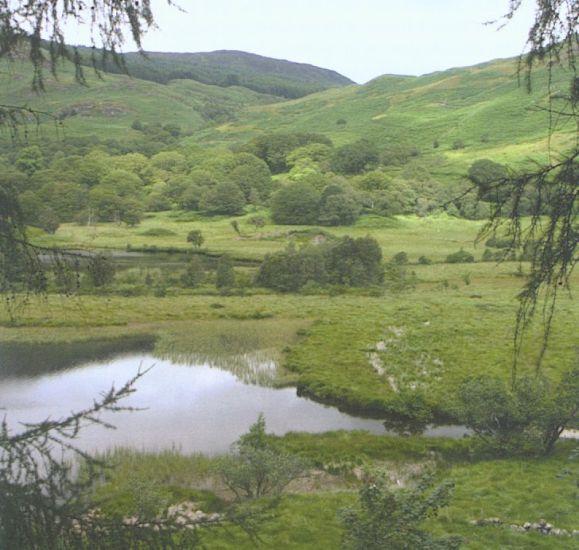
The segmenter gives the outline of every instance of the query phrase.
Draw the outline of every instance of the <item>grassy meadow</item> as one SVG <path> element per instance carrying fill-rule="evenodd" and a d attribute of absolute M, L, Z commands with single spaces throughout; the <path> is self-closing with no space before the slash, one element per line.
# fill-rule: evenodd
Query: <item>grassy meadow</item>
<path fill-rule="evenodd" d="M 267 210 L 259 209 L 240 217 L 208 217 L 178 212 L 149 213 L 138 226 L 132 228 L 109 223 L 90 225 L 62 224 L 54 235 L 39 234 L 35 239 L 39 244 L 56 245 L 64 248 L 125 250 L 129 248 L 135 250 L 157 247 L 158 250 L 191 251 L 191 246 L 187 241 L 187 234 L 192 230 L 200 230 L 205 238 L 203 247 L 214 253 L 227 253 L 237 260 L 261 260 L 267 254 L 284 249 L 289 243 L 306 244 L 317 234 L 329 234 L 337 237 L 348 235 L 355 237 L 371 236 L 379 242 L 386 260 L 401 251 L 407 252 L 411 263 L 415 263 L 421 255 L 442 263 L 448 254 L 455 252 L 461 248 L 472 252 L 478 260 L 484 251 L 484 244 L 474 245 L 483 222 L 466 220 L 443 215 L 420 218 L 413 216 L 398 216 L 391 218 L 370 215 L 361 217 L 355 225 L 346 227 L 287 226 L 268 224 L 257 230 L 249 221 L 255 215 L 267 215 Z M 238 222 L 241 234 L 236 233 L 231 224 L 234 220 Z"/>

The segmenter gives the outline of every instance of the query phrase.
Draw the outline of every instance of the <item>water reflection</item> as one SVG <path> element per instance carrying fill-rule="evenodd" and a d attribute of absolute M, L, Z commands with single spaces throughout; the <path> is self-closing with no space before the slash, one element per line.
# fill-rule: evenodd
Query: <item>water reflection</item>
<path fill-rule="evenodd" d="M 147 335 L 138 335 L 109 340 L 94 340 L 82 342 L 55 344 L 4 343 L 0 345 L 0 380 L 9 377 L 23 377 L 28 378 L 80 366 L 92 361 L 108 361 L 123 353 L 142 352 L 152 351 L 154 344 L 154 338 Z"/>
<path fill-rule="evenodd" d="M 188 365 L 204 365 L 230 372 L 240 381 L 246 384 L 253 384 L 268 387 L 274 387 L 278 378 L 278 366 L 280 361 L 279 352 L 274 349 L 262 349 L 256 351 L 232 354 L 228 353 L 180 353 L 174 352 L 167 354 L 154 353 L 161 359 Z"/>
<path fill-rule="evenodd" d="M 320 432 L 343 429 L 347 430 L 362 429 L 375 433 L 384 433 L 383 424 L 378 420 L 357 418 L 297 396 L 295 388 L 275 389 L 246 384 L 229 372 L 203 365 L 192 366 L 156 359 L 149 353 L 118 357 L 111 361 L 89 363 L 79 368 L 27 377 L 4 376 L 0 385 L 0 404 L 6 409 L 9 426 L 18 430 L 17 422 L 37 422 L 48 417 L 55 419 L 86 407 L 100 393 L 107 391 L 112 384 L 119 386 L 135 374 L 139 367 L 154 366 L 138 383 L 136 392 L 123 401 L 124 405 L 146 409 L 139 412 L 108 414 L 102 418 L 116 425 L 117 430 L 106 430 L 100 426 L 92 426 L 83 431 L 79 445 L 86 450 L 103 450 L 116 446 L 125 446 L 146 450 L 158 450 L 175 447 L 187 452 L 219 453 L 225 451 L 256 420 L 259 413 L 264 413 L 269 431 L 280 435 L 292 431 Z"/>

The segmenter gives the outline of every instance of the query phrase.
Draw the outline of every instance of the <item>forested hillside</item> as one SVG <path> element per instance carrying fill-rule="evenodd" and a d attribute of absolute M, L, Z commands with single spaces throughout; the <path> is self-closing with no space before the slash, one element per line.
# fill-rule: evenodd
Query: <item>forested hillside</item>
<path fill-rule="evenodd" d="M 317 67 L 312 65 L 270 58 L 246 52 L 221 50 L 212 52 L 198 53 L 171 53 L 163 52 L 129 53 L 124 56 L 125 67 L 120 66 L 111 59 L 104 61 L 97 56 L 97 66 L 105 72 L 116 73 L 127 71 L 136 78 L 166 84 L 173 80 L 193 80 L 206 84 L 224 87 L 241 86 L 257 92 L 287 98 L 296 98 L 327 89 L 354 84 L 351 80 L 334 71 Z M 92 67 L 92 52 L 82 47 L 81 52 L 85 65 Z"/>

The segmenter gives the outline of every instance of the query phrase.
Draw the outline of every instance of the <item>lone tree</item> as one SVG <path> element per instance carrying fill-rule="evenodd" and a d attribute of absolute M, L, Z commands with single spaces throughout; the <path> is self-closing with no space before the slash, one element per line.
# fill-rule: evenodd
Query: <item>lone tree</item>
<path fill-rule="evenodd" d="M 201 230 L 192 230 L 188 233 L 187 238 L 187 242 L 191 243 L 192 246 L 196 248 L 200 248 L 204 242 L 204 238 Z"/>
<path fill-rule="evenodd" d="M 218 465 L 218 471 L 224 483 L 234 494 L 237 500 L 255 499 L 267 496 L 279 497 L 290 482 L 304 475 L 307 465 L 303 459 L 278 449 L 270 442 L 265 430 L 265 418 L 261 413 L 256 422 L 250 428 L 248 432 L 240 437 L 233 447 L 232 452 L 221 459 Z"/>

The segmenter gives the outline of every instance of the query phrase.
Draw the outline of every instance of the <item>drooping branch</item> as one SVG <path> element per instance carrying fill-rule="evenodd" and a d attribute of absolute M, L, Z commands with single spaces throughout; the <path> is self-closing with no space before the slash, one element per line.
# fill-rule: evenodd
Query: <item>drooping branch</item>
<path fill-rule="evenodd" d="M 92 64 L 96 67 L 99 55 L 103 59 L 110 56 L 118 65 L 123 66 L 123 62 L 120 52 L 127 39 L 127 34 L 138 49 L 142 50 L 142 38 L 147 31 L 155 25 L 151 4 L 151 0 L 129 1 L 125 0 L 0 0 L 0 58 L 13 58 L 25 51 L 34 71 L 32 85 L 34 90 L 44 90 L 44 72 L 47 65 L 52 74 L 56 75 L 59 61 L 71 61 L 76 69 L 76 80 L 81 83 L 85 83 L 85 75 L 81 65 L 79 49 L 67 46 L 66 33 L 66 26 L 72 24 L 85 26 L 89 31 L 91 47 L 93 47 Z M 167 4 L 174 6 L 173 0 L 166 0 Z"/>
<path fill-rule="evenodd" d="M 545 329 L 540 353 L 537 362 L 538 369 L 545 353 L 558 294 L 562 290 L 570 291 L 570 277 L 579 259 L 577 252 L 579 237 L 579 149 L 575 149 L 557 162 L 536 166 L 529 170 L 511 174 L 507 177 L 493 183 L 492 189 L 500 189 L 504 199 L 497 203 L 481 232 L 479 239 L 500 231 L 511 241 L 511 249 L 525 249 L 530 262 L 530 271 L 523 289 L 519 295 L 519 309 L 517 314 L 514 337 L 515 345 L 515 355 L 513 373 L 513 384 L 516 379 L 516 367 L 525 330 L 536 311 L 538 304 L 542 302 L 542 312 Z M 524 219 L 521 213 L 521 202 L 523 198 L 533 196 L 532 215 Z"/>

